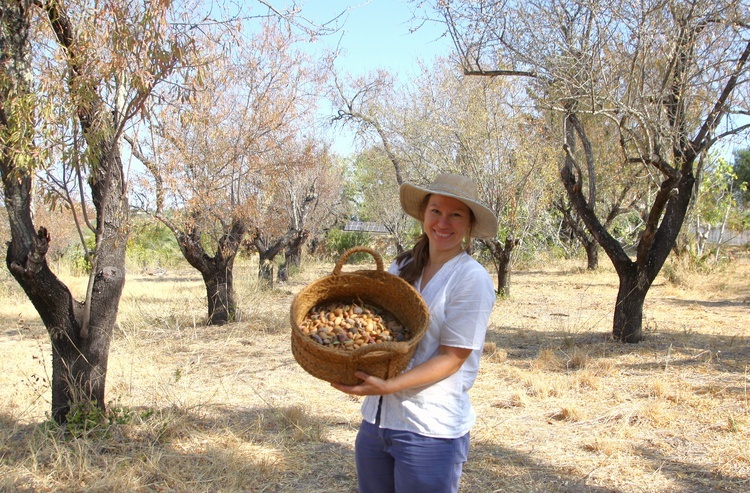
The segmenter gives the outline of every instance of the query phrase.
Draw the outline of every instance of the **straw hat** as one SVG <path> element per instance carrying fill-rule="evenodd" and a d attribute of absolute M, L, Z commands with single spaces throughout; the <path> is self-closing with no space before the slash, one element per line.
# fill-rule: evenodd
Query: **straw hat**
<path fill-rule="evenodd" d="M 424 187 L 420 187 L 409 183 L 403 183 L 400 188 L 400 201 L 404 212 L 418 220 L 423 221 L 421 206 L 426 195 L 435 194 L 455 198 L 467 205 L 473 212 L 475 219 L 471 232 L 472 237 L 479 238 L 492 238 L 496 236 L 498 228 L 497 218 L 492 210 L 480 203 L 476 185 L 467 177 L 455 174 L 439 174 L 431 184 Z"/>

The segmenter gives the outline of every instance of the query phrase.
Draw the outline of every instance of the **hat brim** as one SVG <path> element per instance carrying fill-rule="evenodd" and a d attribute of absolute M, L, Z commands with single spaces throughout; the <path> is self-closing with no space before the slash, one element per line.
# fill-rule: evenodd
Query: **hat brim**
<path fill-rule="evenodd" d="M 433 194 L 454 198 L 466 204 L 473 212 L 475 221 L 471 231 L 472 238 L 485 239 L 496 237 L 498 229 L 497 218 L 493 211 L 479 202 L 445 191 L 439 190 L 432 190 L 414 185 L 410 183 L 403 183 L 400 187 L 399 193 L 401 205 L 405 213 L 420 221 L 424 220 L 420 216 L 422 203 L 426 195 Z"/>

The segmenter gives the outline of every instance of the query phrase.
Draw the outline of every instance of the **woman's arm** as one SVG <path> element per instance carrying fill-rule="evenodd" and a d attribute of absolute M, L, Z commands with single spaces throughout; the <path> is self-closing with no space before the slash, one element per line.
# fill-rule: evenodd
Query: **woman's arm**
<path fill-rule="evenodd" d="M 411 388 L 425 386 L 441 380 L 457 372 L 464 362 L 471 355 L 471 349 L 440 345 L 438 354 L 421 364 L 388 380 L 384 380 L 367 374 L 363 372 L 356 372 L 355 376 L 361 379 L 362 383 L 353 386 L 349 386 L 333 383 L 332 386 L 343 392 L 354 395 L 385 395 Z"/>

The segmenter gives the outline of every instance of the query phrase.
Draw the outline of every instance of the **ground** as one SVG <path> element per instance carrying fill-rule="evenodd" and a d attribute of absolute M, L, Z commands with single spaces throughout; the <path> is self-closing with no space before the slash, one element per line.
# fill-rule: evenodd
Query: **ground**
<path fill-rule="evenodd" d="M 479 417 L 472 431 L 472 448 L 462 481 L 463 492 L 588 492 L 595 493 L 750 492 L 750 373 L 750 258 L 741 250 L 732 262 L 705 272 L 673 263 L 666 267 L 648 294 L 644 314 L 644 342 L 626 345 L 610 339 L 618 276 L 604 264 L 596 273 L 581 269 L 582 261 L 548 262 L 543 268 L 519 267 L 512 274 L 510 297 L 497 299 L 489 329 L 479 377 L 470 395 Z M 242 313 L 241 320 L 221 327 L 205 327 L 205 292 L 198 274 L 187 269 L 159 274 L 129 272 L 110 356 L 107 397 L 113 424 L 74 437 L 48 424 L 50 355 L 46 332 L 10 278 L 1 284 L 7 301 L 0 314 L 0 449 L 0 491 L 159 491 L 356 492 L 353 445 L 359 420 L 360 399 L 347 396 L 303 371 L 289 352 L 289 306 L 295 293 L 314 279 L 330 274 L 334 263 L 309 263 L 288 282 L 267 293 L 256 288 L 254 265 L 241 266 L 235 276 Z M 85 287 L 85 280 L 72 275 L 66 280 L 74 291 Z"/>

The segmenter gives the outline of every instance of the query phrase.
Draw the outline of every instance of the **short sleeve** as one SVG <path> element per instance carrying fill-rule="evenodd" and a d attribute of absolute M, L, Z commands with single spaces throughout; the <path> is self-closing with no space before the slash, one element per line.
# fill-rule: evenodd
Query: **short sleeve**
<path fill-rule="evenodd" d="M 473 349 L 481 349 L 483 345 L 489 320 L 494 305 L 495 297 L 494 287 L 491 279 L 485 268 L 477 263 L 471 263 L 451 280 L 452 285 L 446 291 L 447 295 L 444 310 L 444 324 L 441 333 L 440 344 L 449 346 Z"/>

